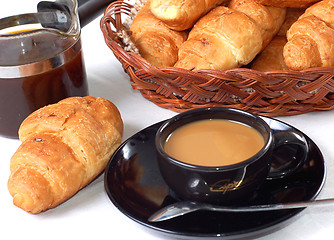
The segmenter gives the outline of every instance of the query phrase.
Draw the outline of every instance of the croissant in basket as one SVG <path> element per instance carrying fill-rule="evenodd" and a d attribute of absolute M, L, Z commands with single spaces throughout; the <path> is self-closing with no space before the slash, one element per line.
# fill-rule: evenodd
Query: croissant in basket
<path fill-rule="evenodd" d="M 277 35 L 286 37 L 287 31 L 289 30 L 293 23 L 295 23 L 298 19 L 305 11 L 307 9 L 303 8 L 286 8 L 286 15 L 283 23 L 277 34 Z"/>
<path fill-rule="evenodd" d="M 334 66 L 334 19 L 333 14 L 334 4 L 334 0 L 324 0 L 317 3 L 306 9 L 305 13 L 291 26 L 287 33 L 287 37 L 288 41 L 284 48 L 284 52 L 283 52 L 286 65 L 291 69 L 296 70 L 300 70 L 313 67 L 327 67 Z"/>
<path fill-rule="evenodd" d="M 319 0 L 283 0 L 285 1 L 279 0 L 254 0 L 257 2 L 261 4 L 266 5 L 280 7 L 300 8 L 303 8 L 308 7 L 315 3 L 321 1 Z"/>
<path fill-rule="evenodd" d="M 286 36 L 275 36 L 265 49 L 252 61 L 251 66 L 252 69 L 264 72 L 282 70 L 289 70 L 284 61 L 283 53 L 283 49 L 287 41 L 285 37 Z"/>
<path fill-rule="evenodd" d="M 156 66 L 173 66 L 177 60 L 178 56 L 178 50 L 181 44 L 185 41 L 187 37 L 187 33 L 183 31 L 175 31 L 171 29 L 164 23 L 153 15 L 150 10 L 150 1 L 148 1 L 139 12 L 134 19 L 132 23 L 130 28 L 131 34 L 131 38 L 134 43 L 138 49 L 141 56 L 145 59 L 152 64 Z"/>
<path fill-rule="evenodd" d="M 270 42 L 262 52 L 258 54 L 251 64 L 251 69 L 257 70 L 263 72 L 274 71 L 285 70 L 289 70 L 285 63 L 283 53 L 284 46 L 286 45 L 287 41 L 286 37 L 286 33 L 293 23 L 297 21 L 300 15 L 304 13 L 305 9 L 301 8 L 286 8 L 286 16 L 284 21 L 278 33 Z"/>
<path fill-rule="evenodd" d="M 268 7 L 258 4 L 252 0 L 231 0 L 229 7 L 219 6 L 212 10 L 198 21 L 190 31 L 188 39 L 180 47 L 178 56 L 178 60 L 174 66 L 190 70 L 207 69 L 225 70 L 238 67 L 249 64 L 255 57 L 270 41 L 280 28 L 284 20 L 285 12 L 284 8 Z"/>
<path fill-rule="evenodd" d="M 198 19 L 206 13 L 215 7 L 228 0 L 196 0 L 198 1 L 190 0 L 151 0 L 150 8 L 152 12 L 157 18 L 161 20 L 165 23 L 172 29 L 180 31 L 185 30 L 191 28 Z"/>

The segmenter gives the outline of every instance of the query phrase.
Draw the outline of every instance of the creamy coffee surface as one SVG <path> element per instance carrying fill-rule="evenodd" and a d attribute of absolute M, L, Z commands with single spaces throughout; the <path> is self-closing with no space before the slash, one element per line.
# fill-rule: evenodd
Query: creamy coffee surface
<path fill-rule="evenodd" d="M 261 134 L 255 129 L 244 124 L 227 120 L 213 119 L 211 120 L 202 120 L 187 124 L 174 131 L 168 138 L 164 146 L 166 153 L 178 160 L 190 164 L 204 166 L 224 166 L 234 164 L 245 160 L 253 156 L 263 148 L 264 144 L 264 140 Z"/>

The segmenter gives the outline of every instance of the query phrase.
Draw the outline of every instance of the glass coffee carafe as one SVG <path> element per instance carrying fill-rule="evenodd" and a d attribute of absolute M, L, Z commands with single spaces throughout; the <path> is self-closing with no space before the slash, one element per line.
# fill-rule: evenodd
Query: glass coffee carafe
<path fill-rule="evenodd" d="M 76 0 L 38 1 L 22 1 L 15 6 L 10 6 L 17 1 L 13 0 L 5 4 L 0 11 L 0 135 L 12 138 L 17 138 L 20 124 L 32 112 L 46 105 L 55 103 L 62 99 L 73 96 L 83 96 L 88 95 L 88 89 L 81 48 L 80 33 L 80 25 L 77 2 Z M 10 7 L 10 11 L 5 9 Z"/>

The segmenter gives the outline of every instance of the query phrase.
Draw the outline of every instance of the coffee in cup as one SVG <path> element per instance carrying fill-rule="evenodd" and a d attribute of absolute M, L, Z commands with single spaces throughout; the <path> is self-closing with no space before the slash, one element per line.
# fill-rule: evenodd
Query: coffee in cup
<path fill-rule="evenodd" d="M 308 145 L 304 135 L 294 130 L 273 132 L 267 123 L 259 116 L 238 109 L 219 107 L 209 107 L 191 110 L 179 114 L 164 122 L 157 131 L 155 139 L 159 167 L 161 174 L 174 196 L 182 200 L 187 200 L 220 204 L 234 204 L 245 199 L 245 197 L 251 197 L 266 179 L 284 178 L 295 171 L 305 161 L 308 151 Z M 271 168 L 273 151 L 284 145 L 291 145 L 298 151 L 294 160 L 279 168 Z M 242 144 L 240 138 L 247 135 L 249 139 Z M 213 137 L 214 134 L 225 134 L 225 138 Z M 200 132 L 200 140 L 190 134 Z M 256 141 L 260 141 L 255 147 L 247 148 Z M 215 152 L 217 159 L 213 159 L 211 152 Z M 213 135 L 205 139 L 204 135 L 209 133 Z M 186 134 L 189 129 L 190 135 L 183 139 Z M 223 125 L 228 125 L 221 127 L 214 124 Z M 176 148 L 174 152 L 169 148 Z"/>
<path fill-rule="evenodd" d="M 208 119 L 206 120 L 201 120 L 186 124 L 172 132 L 165 142 L 164 147 L 165 152 L 172 157 L 186 163 L 194 165 L 213 167 L 214 166 L 224 166 L 238 163 L 251 157 L 261 150 L 264 145 L 264 140 L 261 134 L 255 129 L 247 125 L 238 122 L 221 119 Z"/>

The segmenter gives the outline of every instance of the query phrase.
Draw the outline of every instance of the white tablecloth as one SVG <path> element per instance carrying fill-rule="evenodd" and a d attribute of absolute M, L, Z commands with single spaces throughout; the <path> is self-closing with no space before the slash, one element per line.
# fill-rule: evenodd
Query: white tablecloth
<path fill-rule="evenodd" d="M 16 207 L 12 203 L 12 198 L 7 189 L 7 182 L 9 174 L 9 166 L 10 158 L 19 145 L 19 141 L 0 137 L 0 211 L 1 229 L 0 233 L 1 239 L 17 239 L 26 238 L 38 240 L 51 239 L 147 239 L 155 239 L 176 238 L 163 235 L 158 232 L 149 229 L 133 221 L 120 212 L 110 201 L 104 189 L 103 176 L 100 177 L 69 200 L 56 208 L 37 215 L 31 215 Z M 82 29 L 83 48 L 89 86 L 90 95 L 102 97 L 111 100 L 119 108 L 125 125 L 124 140 L 145 127 L 175 115 L 172 111 L 161 108 L 143 98 L 139 92 L 132 89 L 129 82 L 129 77 L 124 72 L 122 67 L 104 41 L 99 25 L 100 17 L 99 17 Z M 277 118 L 292 125 L 306 134 L 317 144 L 324 156 L 327 167 L 327 175 L 326 182 L 318 198 L 334 197 L 334 110 L 324 112 L 317 112 L 295 116 Z M 334 204 L 330 207 L 318 207 L 308 208 L 288 221 L 282 228 L 257 237 L 264 240 L 284 239 L 305 240 L 333 239 L 334 231 Z"/>

